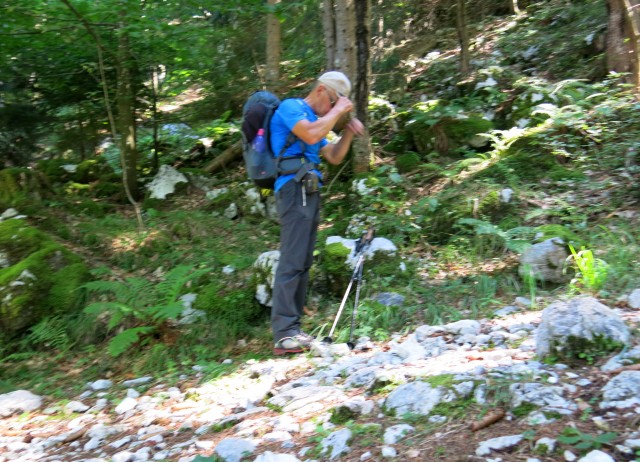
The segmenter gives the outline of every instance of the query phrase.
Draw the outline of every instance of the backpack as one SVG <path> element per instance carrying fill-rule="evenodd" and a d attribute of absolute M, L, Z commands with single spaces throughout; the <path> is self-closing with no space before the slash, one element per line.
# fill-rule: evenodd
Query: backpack
<path fill-rule="evenodd" d="M 259 187 L 265 189 L 273 189 L 275 181 L 279 174 L 292 173 L 279 171 L 279 161 L 286 149 L 294 143 L 296 139 L 295 135 L 290 134 L 282 150 L 276 158 L 271 148 L 270 139 L 270 124 L 272 116 L 280 103 L 280 98 L 268 91 L 257 91 L 251 95 L 243 106 L 241 130 L 243 143 L 243 156 L 248 177 Z M 263 152 L 256 152 L 251 145 L 257 133 L 260 128 L 264 129 L 265 144 L 266 148 Z"/>

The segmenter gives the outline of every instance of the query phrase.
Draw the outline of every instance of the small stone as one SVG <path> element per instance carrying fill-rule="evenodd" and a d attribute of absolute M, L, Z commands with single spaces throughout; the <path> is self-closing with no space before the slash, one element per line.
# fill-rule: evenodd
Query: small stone
<path fill-rule="evenodd" d="M 397 452 L 396 449 L 390 446 L 383 446 L 381 452 L 383 457 L 389 458 L 393 458 L 397 456 Z"/>
<path fill-rule="evenodd" d="M 142 378 L 133 379 L 122 382 L 122 385 L 126 387 L 132 387 L 149 383 L 153 380 L 152 377 L 140 377 Z"/>
<path fill-rule="evenodd" d="M 115 408 L 115 412 L 118 414 L 123 414 L 128 411 L 133 410 L 137 405 L 138 404 L 136 399 L 131 398 L 127 397 Z"/>
<path fill-rule="evenodd" d="M 83 413 L 87 411 L 90 407 L 79 401 L 71 401 L 65 406 L 65 410 L 68 412 L 75 413 Z"/>
<path fill-rule="evenodd" d="M 574 462 L 577 458 L 577 456 L 570 451 L 569 450 L 565 450 L 563 454 L 564 459 L 568 462 Z"/>
<path fill-rule="evenodd" d="M 113 386 L 113 382 L 109 380 L 103 379 L 99 380 L 97 380 L 94 382 L 90 384 L 90 388 L 94 391 L 95 391 L 105 390 L 110 388 Z"/>

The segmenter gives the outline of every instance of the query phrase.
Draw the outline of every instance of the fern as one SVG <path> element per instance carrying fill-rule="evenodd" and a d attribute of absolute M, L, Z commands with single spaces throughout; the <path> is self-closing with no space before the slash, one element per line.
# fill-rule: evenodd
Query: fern
<path fill-rule="evenodd" d="M 152 313 L 152 318 L 157 322 L 162 322 L 171 319 L 175 319 L 181 314 L 184 309 L 184 307 L 181 302 L 177 301 L 173 302 L 156 306 L 149 308 L 149 312 Z"/>
<path fill-rule="evenodd" d="M 180 265 L 167 273 L 163 281 L 162 281 L 156 286 L 155 291 L 157 295 L 157 299 L 169 303 L 174 302 L 181 294 L 181 289 L 190 281 L 204 274 L 210 270 L 205 268 L 194 271 L 192 267 L 187 265 Z"/>
<path fill-rule="evenodd" d="M 110 294 L 115 299 L 125 304 L 130 303 L 135 296 L 135 292 L 131 288 L 130 284 L 119 281 L 93 281 L 85 284 L 82 287 L 93 293 L 102 294 Z M 130 282 L 129 278 L 126 282 Z"/>
<path fill-rule="evenodd" d="M 111 329 L 121 324 L 126 315 L 131 314 L 139 318 L 143 316 L 137 314 L 135 310 L 127 305 L 117 302 L 96 302 L 85 307 L 84 312 L 88 314 L 99 315 L 106 312 L 109 312 L 110 318 L 108 325 L 108 329 Z"/>
<path fill-rule="evenodd" d="M 500 238 L 504 241 L 504 247 L 509 250 L 520 253 L 527 249 L 531 245 L 530 240 L 536 229 L 529 227 L 518 227 L 504 231 L 497 226 L 489 222 L 471 218 L 463 218 L 458 220 L 459 224 L 472 226 L 475 235 L 483 235 L 496 236 Z"/>
<path fill-rule="evenodd" d="M 90 292 L 101 294 L 110 294 L 113 299 L 117 300 L 121 303 L 127 305 L 143 305 L 148 303 L 153 300 L 153 294 L 154 290 L 153 285 L 150 281 L 140 278 L 128 278 L 124 281 L 93 281 L 85 284 L 82 286 Z"/>
<path fill-rule="evenodd" d="M 60 316 L 49 317 L 44 319 L 34 326 L 24 340 L 28 344 L 66 351 L 71 345 L 71 341 L 67 331 L 67 322 Z"/>
<path fill-rule="evenodd" d="M 199 269 L 194 271 L 192 267 L 185 265 L 180 265 L 168 272 L 160 283 L 155 284 L 148 280 L 140 278 L 128 278 L 124 281 L 93 281 L 82 286 L 89 291 L 109 297 L 109 300 L 91 303 L 83 310 L 87 313 L 97 315 L 105 314 L 109 316 L 108 329 L 135 324 L 145 324 L 145 326 L 126 329 L 111 340 L 109 346 L 109 353 L 113 356 L 118 356 L 140 340 L 141 336 L 146 335 L 155 331 L 168 320 L 177 318 L 182 312 L 184 308 L 179 299 L 182 289 L 189 281 L 206 273 L 208 269 Z"/>
<path fill-rule="evenodd" d="M 139 341 L 141 334 L 148 334 L 154 331 L 155 327 L 146 326 L 140 327 L 127 329 L 117 335 L 109 341 L 108 351 L 111 356 L 116 357 L 123 353 L 135 343 Z"/>

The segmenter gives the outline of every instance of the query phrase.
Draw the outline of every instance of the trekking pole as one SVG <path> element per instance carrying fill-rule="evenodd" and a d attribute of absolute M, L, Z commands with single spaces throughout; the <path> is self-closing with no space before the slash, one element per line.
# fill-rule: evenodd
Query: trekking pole
<path fill-rule="evenodd" d="M 363 264 L 365 256 L 365 251 L 373 238 L 374 231 L 372 227 L 366 235 L 361 237 L 356 244 L 356 254 L 358 258 L 348 286 L 341 303 L 333 324 L 328 336 L 323 339 L 323 343 L 333 343 L 333 335 L 346 303 L 349 294 L 354 281 L 358 279 L 358 275 L 359 273 L 361 278 Z"/>
<path fill-rule="evenodd" d="M 350 291 L 357 274 L 363 256 L 359 256 L 352 276 L 346 291 L 344 295 L 335 319 L 331 329 L 328 336 L 323 339 L 323 343 L 333 343 L 333 334 L 343 310 Z"/>
<path fill-rule="evenodd" d="M 347 343 L 349 349 L 353 349 L 356 346 L 353 342 L 353 335 L 355 324 L 360 293 L 362 278 L 364 264 L 361 264 L 359 270 L 357 278 L 356 291 L 353 310 L 352 311 L 350 331 L 349 336 L 349 340 Z"/>
<path fill-rule="evenodd" d="M 364 259 L 363 259 L 358 271 L 355 297 L 353 309 L 352 311 L 351 322 L 348 345 L 351 350 L 356 346 L 353 342 L 353 335 L 357 313 L 358 306 L 363 273 Z M 371 242 L 373 239 L 374 234 L 374 230 L 372 227 L 362 239 L 360 244 L 361 246 L 361 250 L 363 257 Z"/>

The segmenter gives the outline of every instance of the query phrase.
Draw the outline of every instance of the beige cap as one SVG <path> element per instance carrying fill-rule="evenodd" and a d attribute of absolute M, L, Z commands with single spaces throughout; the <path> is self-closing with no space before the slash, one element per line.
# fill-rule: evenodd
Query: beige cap
<path fill-rule="evenodd" d="M 319 77 L 318 81 L 334 90 L 341 96 L 349 96 L 351 89 L 351 84 L 349 80 L 346 75 L 341 72 L 335 71 L 331 71 L 325 73 Z"/>

